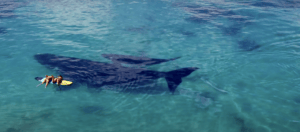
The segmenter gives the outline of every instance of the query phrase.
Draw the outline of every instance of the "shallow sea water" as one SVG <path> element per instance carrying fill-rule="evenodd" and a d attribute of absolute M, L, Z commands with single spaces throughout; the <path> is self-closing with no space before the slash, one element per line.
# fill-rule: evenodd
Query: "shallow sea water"
<path fill-rule="evenodd" d="M 300 61 L 300 35 L 299 11 L 300 3 L 292 0 L 256 1 L 230 1 L 219 0 L 183 1 L 169 0 L 153 1 L 145 0 L 141 1 L 99 0 L 2 0 L 0 4 L 0 100 L 0 132 L 112 132 L 148 132 L 153 131 L 166 132 L 170 131 L 203 132 L 294 132 L 300 131 L 300 87 L 299 83 Z M 86 83 L 75 83 L 69 87 L 63 87 L 63 91 L 58 91 L 55 86 L 49 85 L 46 90 L 43 86 L 35 87 L 39 82 L 33 79 L 38 76 L 59 74 L 56 70 L 52 70 L 38 63 L 33 56 L 39 53 L 46 53 L 110 63 L 110 60 L 103 58 L 100 54 L 117 54 L 167 59 L 181 56 L 181 59 L 146 67 L 152 70 L 164 72 L 186 67 L 199 67 L 200 69 L 185 77 L 173 96 L 168 90 L 168 85 L 163 77 L 146 86 L 128 86 L 133 89 L 146 88 L 147 92 L 129 90 L 121 93 L 118 86 L 104 86 L 102 92 L 95 89 L 89 89 Z"/>

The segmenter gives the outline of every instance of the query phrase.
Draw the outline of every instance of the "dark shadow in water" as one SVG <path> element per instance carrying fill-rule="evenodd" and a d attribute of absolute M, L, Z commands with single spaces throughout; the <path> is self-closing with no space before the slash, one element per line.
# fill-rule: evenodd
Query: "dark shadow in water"
<path fill-rule="evenodd" d="M 253 23 L 251 21 L 250 23 L 250 18 L 244 16 L 241 16 L 237 17 L 228 17 L 228 19 L 232 21 L 234 24 L 233 25 L 241 27 L 250 25 L 251 24 Z"/>
<path fill-rule="evenodd" d="M 299 104 L 300 104 L 300 97 L 296 97 L 295 99 L 294 97 L 294 101 Z"/>
<path fill-rule="evenodd" d="M 244 1 L 240 2 L 237 3 L 239 3 L 252 6 L 266 8 L 295 8 L 300 7 L 300 1 L 298 0 L 279 0 L 275 1 L 269 0 L 257 0 L 259 1 L 255 1 L 247 2 L 249 1 L 245 2 Z"/>
<path fill-rule="evenodd" d="M 298 0 L 284 0 L 280 3 L 283 3 L 283 7 L 289 8 L 293 8 L 300 7 L 300 1 Z"/>
<path fill-rule="evenodd" d="M 186 20 L 192 22 L 203 24 L 203 23 L 207 23 L 208 21 L 213 19 L 217 17 L 222 17 L 227 18 L 235 22 L 236 23 L 242 23 L 244 24 L 250 20 L 245 16 L 239 15 L 234 12 L 234 11 L 227 9 L 220 8 L 212 6 L 208 6 L 192 5 L 186 5 L 188 6 L 183 6 L 183 8 L 184 10 L 193 14 L 192 16 L 184 20 Z"/>
<path fill-rule="evenodd" d="M 240 132 L 252 132 L 254 131 L 250 128 L 246 126 L 245 121 L 243 118 L 237 116 L 233 116 L 234 120 L 235 120 L 236 124 L 240 126 Z"/>
<path fill-rule="evenodd" d="M 179 57 L 168 59 L 158 59 L 146 57 L 140 57 L 128 55 L 109 54 L 102 54 L 102 58 L 103 57 L 107 59 L 110 59 L 114 64 L 118 64 L 121 63 L 125 64 L 142 65 L 146 65 L 144 66 L 151 65 L 159 64 L 161 63 L 175 60 L 181 58 Z"/>
<path fill-rule="evenodd" d="M 277 1 L 273 1 L 269 0 L 270 1 L 256 1 L 250 4 L 250 5 L 258 7 L 265 7 L 280 8 L 295 8 L 300 7 L 300 1 L 298 0 L 280 0 L 276 2 Z"/>
<path fill-rule="evenodd" d="M 240 26 L 233 26 L 235 25 L 227 27 L 219 26 L 218 26 L 221 30 L 223 34 L 223 35 L 230 36 L 234 36 L 240 33 L 241 33 L 241 31 L 242 27 Z"/>
<path fill-rule="evenodd" d="M 216 101 L 217 96 L 214 94 L 210 92 L 205 91 L 200 94 L 200 95 L 204 97 L 212 99 L 214 101 Z"/>
<path fill-rule="evenodd" d="M 14 10 L 1 10 L 1 13 L 13 14 L 14 12 Z"/>
<path fill-rule="evenodd" d="M 45 112 L 47 113 L 41 113 L 43 114 L 39 115 L 39 118 L 43 119 L 47 119 L 54 114 L 50 112 Z"/>
<path fill-rule="evenodd" d="M 54 69 L 62 75 L 64 79 L 68 78 L 75 83 L 85 83 L 89 86 L 97 88 L 102 88 L 100 87 L 121 84 L 140 84 L 147 83 L 160 78 L 165 78 L 167 82 L 170 92 L 174 93 L 178 85 L 182 82 L 182 78 L 187 76 L 198 69 L 200 68 L 195 67 L 191 67 L 183 68 L 166 72 L 155 71 L 153 70 L 148 70 L 143 68 L 139 68 L 125 67 L 117 63 L 111 63 L 98 62 L 90 60 L 71 57 L 59 56 L 52 54 L 37 54 L 33 56 L 40 64 L 44 65 L 49 68 L 54 70 Z M 104 56 L 111 60 L 120 61 L 123 63 L 135 63 L 133 64 L 147 63 L 147 65 L 158 64 L 176 59 L 178 58 L 168 59 L 160 59 L 140 57 L 135 57 L 127 55 L 106 54 Z M 36 80 L 41 80 L 41 78 L 37 76 Z"/>
<path fill-rule="evenodd" d="M 198 5 L 186 5 L 188 6 L 184 6 L 185 10 L 190 12 L 202 14 L 211 14 L 211 13 L 213 10 L 209 7 L 205 7 Z"/>
<path fill-rule="evenodd" d="M 142 34 L 146 33 L 151 29 L 147 26 L 141 26 L 139 27 L 130 27 L 125 29 L 125 31 L 133 32 L 137 33 L 141 33 Z"/>
<path fill-rule="evenodd" d="M 190 22 L 202 24 L 207 24 L 208 22 L 209 21 L 205 18 L 198 17 L 192 16 L 185 19 L 185 20 Z"/>
<path fill-rule="evenodd" d="M 36 115 L 28 117 L 24 115 L 23 117 L 22 115 L 21 119 L 24 121 L 32 121 L 43 120 L 47 119 L 53 115 L 53 113 L 51 109 L 47 110 L 44 110 L 37 113 L 34 114 Z"/>
<path fill-rule="evenodd" d="M 252 51 L 257 49 L 261 47 L 261 46 L 257 44 L 254 40 L 245 39 L 243 40 L 238 42 L 238 46 L 241 50 L 246 51 Z"/>
<path fill-rule="evenodd" d="M 196 15 L 204 15 L 212 17 L 221 16 L 226 17 L 236 15 L 236 13 L 234 11 L 226 9 L 219 8 L 214 6 L 209 6 L 193 5 L 188 5 L 183 7 L 184 9 L 185 10 L 189 12 L 194 13 Z"/>
<path fill-rule="evenodd" d="M 53 109 L 46 109 L 48 110 L 43 110 L 35 113 L 32 115 L 28 115 L 26 114 L 22 116 L 20 120 L 21 124 L 20 124 L 16 126 L 13 126 L 16 128 L 13 128 L 13 127 L 6 130 L 6 132 L 16 132 L 21 131 L 19 132 L 28 131 L 33 131 L 33 128 L 41 122 L 45 120 L 48 120 L 53 114 Z"/>
<path fill-rule="evenodd" d="M 166 93 L 169 93 L 169 90 L 166 88 L 159 86 L 156 85 L 155 81 L 147 81 L 149 82 L 135 83 L 137 82 L 131 83 L 118 84 L 112 85 L 108 85 L 100 87 L 92 85 L 87 85 L 87 91 L 91 93 L 98 93 L 103 92 L 107 90 L 108 91 L 120 93 L 139 94 L 149 94 L 154 95 Z M 83 86 L 84 82 L 79 82 L 72 84 L 72 86 L 61 86 L 61 88 L 60 90 L 57 86 L 55 91 L 60 92 L 66 91 L 70 90 L 75 89 L 79 87 Z M 175 93 L 176 95 L 176 90 Z"/>
<path fill-rule="evenodd" d="M 168 89 L 163 87 L 159 85 L 157 85 L 156 81 L 147 81 L 149 82 L 138 83 L 134 83 L 120 84 L 109 86 L 103 87 L 102 90 L 106 90 L 118 92 L 134 94 L 147 94 L 154 95 L 166 93 L 169 93 Z M 176 95 L 176 92 L 175 93 Z"/>
<path fill-rule="evenodd" d="M 156 18 L 151 15 L 145 15 L 145 19 L 149 21 L 150 22 L 155 22 L 156 20 L 154 19 Z"/>
<path fill-rule="evenodd" d="M 10 18 L 15 17 L 14 10 L 19 7 L 23 4 L 25 4 L 21 2 L 17 2 L 14 0 L 4 0 L 4 1 L 2 0 L 0 4 L 0 19 L 3 18 Z"/>
<path fill-rule="evenodd" d="M 7 31 L 6 28 L 2 27 L 0 27 L 0 34 L 4 34 L 8 32 Z"/>
<path fill-rule="evenodd" d="M 196 5 L 192 5 L 181 3 L 180 4 L 176 6 L 178 6 L 182 8 L 184 10 L 192 14 L 190 17 L 184 19 L 186 20 L 186 21 L 194 23 L 203 24 L 207 24 L 219 17 L 222 17 L 227 19 L 233 23 L 232 26 L 226 27 L 222 27 L 221 30 L 227 35 L 234 35 L 238 34 L 242 27 L 247 26 L 252 23 L 254 23 L 250 21 L 253 20 L 247 16 L 241 15 L 234 11 L 229 9 L 221 8 L 214 6 L 206 6 Z"/>
<path fill-rule="evenodd" d="M 88 114 L 92 114 L 98 116 L 108 116 L 116 113 L 113 112 L 113 111 L 103 107 L 95 105 L 85 105 L 87 106 L 82 106 L 78 107 L 78 109 L 81 113 Z"/>
<path fill-rule="evenodd" d="M 237 15 L 234 11 L 231 10 L 225 10 L 220 13 L 221 15 L 222 16 L 226 16 L 224 17 Z"/>
<path fill-rule="evenodd" d="M 0 54 L 0 58 L 9 59 L 13 58 L 13 56 L 12 55 L 3 53 L 4 54 Z"/>
<path fill-rule="evenodd" d="M 87 114 L 92 114 L 96 113 L 100 111 L 103 111 L 105 109 L 103 107 L 97 106 L 83 106 L 79 107 L 79 110 L 84 113 Z"/>
<path fill-rule="evenodd" d="M 184 10 L 188 12 L 193 14 L 192 16 L 185 19 L 187 21 L 195 23 L 204 24 L 208 23 L 209 21 L 215 17 L 222 15 L 224 13 L 224 16 L 226 13 L 222 11 L 224 10 L 223 9 L 217 8 L 210 6 L 191 5 L 184 5 L 186 6 L 181 6 L 183 9 Z"/>
<path fill-rule="evenodd" d="M 21 130 L 19 129 L 13 128 L 9 128 L 4 132 L 21 132 Z"/>
<path fill-rule="evenodd" d="M 196 35 L 194 32 L 188 31 L 181 29 L 179 32 L 183 35 L 187 36 L 188 37 L 195 37 Z"/>
<path fill-rule="evenodd" d="M 195 103 L 195 105 L 199 108 L 205 109 L 212 105 L 214 101 L 215 101 L 217 97 L 213 93 L 204 91 L 204 92 L 190 90 L 190 89 L 181 88 L 179 91 L 179 95 L 182 96 L 189 97 L 187 98 L 192 98 L 192 99 Z"/>
<path fill-rule="evenodd" d="M 251 112 L 253 108 L 252 109 L 252 104 L 247 102 L 245 103 L 243 103 L 241 107 L 241 110 L 244 112 Z"/>
<path fill-rule="evenodd" d="M 277 3 L 269 1 L 257 1 L 255 2 L 254 2 L 250 5 L 254 6 L 259 7 L 272 7 L 276 8 L 280 6 L 278 5 L 277 4 Z"/>

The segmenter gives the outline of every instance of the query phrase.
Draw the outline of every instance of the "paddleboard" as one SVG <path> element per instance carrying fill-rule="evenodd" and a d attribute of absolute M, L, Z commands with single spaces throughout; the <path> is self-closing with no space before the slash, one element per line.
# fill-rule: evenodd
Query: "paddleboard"
<path fill-rule="evenodd" d="M 62 80 L 62 81 L 61 85 L 68 86 L 68 85 L 72 85 L 73 83 L 73 82 L 65 80 Z M 36 77 L 35 80 L 42 82 L 44 81 L 45 77 Z M 53 84 L 52 80 L 49 84 Z M 55 84 L 57 84 L 56 82 Z"/>

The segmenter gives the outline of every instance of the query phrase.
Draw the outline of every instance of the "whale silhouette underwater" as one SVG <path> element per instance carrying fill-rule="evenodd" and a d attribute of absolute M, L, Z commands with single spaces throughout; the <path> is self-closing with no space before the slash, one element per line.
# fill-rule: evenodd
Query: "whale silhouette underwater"
<path fill-rule="evenodd" d="M 160 78 L 165 78 L 167 82 L 169 90 L 173 95 L 178 85 L 182 82 L 182 78 L 187 76 L 199 68 L 195 67 L 191 67 L 183 68 L 167 72 L 163 72 L 150 70 L 143 68 L 137 68 L 122 66 L 121 63 L 126 64 L 143 65 L 145 66 L 157 64 L 174 60 L 180 58 L 164 59 L 158 59 L 142 57 L 137 57 L 126 55 L 106 54 L 102 54 L 103 57 L 112 60 L 113 63 L 106 63 L 93 61 L 89 60 L 70 57 L 60 56 L 55 55 L 46 53 L 47 54 L 37 54 L 33 57 L 41 64 L 51 69 L 55 69 L 65 78 L 71 79 L 70 81 L 82 83 L 87 83 L 88 87 L 99 88 L 106 85 L 125 84 L 131 83 L 140 84 L 146 83 L 152 80 Z"/>

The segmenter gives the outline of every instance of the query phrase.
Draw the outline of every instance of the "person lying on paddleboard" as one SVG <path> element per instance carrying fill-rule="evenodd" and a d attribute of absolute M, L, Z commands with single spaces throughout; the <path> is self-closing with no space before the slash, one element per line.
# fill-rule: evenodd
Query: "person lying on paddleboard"
<path fill-rule="evenodd" d="M 45 87 L 45 89 L 52 80 L 52 84 L 53 82 L 55 84 L 56 82 L 58 86 L 60 86 L 62 82 L 63 78 L 60 74 L 57 78 L 53 78 L 55 77 L 52 75 L 50 76 L 46 75 L 46 77 L 43 82 L 36 86 L 38 86 L 42 84 L 46 83 Z"/>
<path fill-rule="evenodd" d="M 45 88 L 48 86 L 49 82 L 53 81 L 54 80 L 54 76 L 52 75 L 50 76 L 46 75 L 46 78 L 44 80 L 41 84 L 42 84 L 46 83 Z"/>
<path fill-rule="evenodd" d="M 57 83 L 58 86 L 60 86 L 62 82 L 63 78 L 60 74 L 57 78 L 54 78 L 53 83 Z"/>

